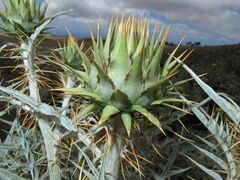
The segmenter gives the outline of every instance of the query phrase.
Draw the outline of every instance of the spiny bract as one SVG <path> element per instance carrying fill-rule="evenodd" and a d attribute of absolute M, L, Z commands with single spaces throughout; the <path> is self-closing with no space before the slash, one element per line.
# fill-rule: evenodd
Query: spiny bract
<path fill-rule="evenodd" d="M 5 12 L 0 12 L 0 17 L 2 21 L 2 24 L 0 24 L 0 28 L 7 32 L 7 33 L 16 35 L 25 36 L 30 34 L 34 32 L 36 28 L 40 26 L 45 20 L 45 13 L 47 9 L 48 5 L 47 3 L 42 9 L 40 4 L 40 0 L 38 0 L 38 4 L 36 4 L 35 0 L 5 0 L 4 2 Z"/>
<path fill-rule="evenodd" d="M 175 53 L 181 42 L 179 44 L 166 61 L 162 67 L 160 67 L 161 58 L 166 41 L 169 29 L 163 27 L 158 36 L 156 36 L 156 24 L 151 39 L 149 39 L 150 29 L 150 25 L 145 21 L 140 20 L 136 21 L 132 18 L 125 19 L 123 17 L 119 24 L 117 18 L 115 23 L 111 20 L 106 40 L 103 43 L 100 33 L 100 22 L 98 25 L 98 36 L 96 42 L 94 38 L 93 32 L 91 31 L 94 59 L 90 59 L 81 51 L 82 64 L 86 71 L 78 71 L 79 79 L 83 82 L 84 86 L 80 88 L 63 89 L 66 92 L 90 98 L 89 102 L 86 106 L 79 114 L 83 116 L 94 111 L 103 111 L 99 122 L 99 126 L 109 120 L 111 116 L 120 115 L 129 136 L 135 112 L 143 115 L 152 123 L 158 127 L 162 132 L 163 130 L 159 120 L 149 111 L 162 105 L 178 109 L 181 109 L 167 103 L 176 101 L 183 102 L 169 92 L 173 91 L 173 87 L 170 83 L 169 78 L 175 74 L 180 65 L 174 57 Z M 179 58 L 183 57 L 183 53 Z"/>
<path fill-rule="evenodd" d="M 69 35 L 67 43 L 65 43 L 63 47 L 60 46 L 61 49 L 60 49 L 59 53 L 61 57 L 62 60 L 69 66 L 75 69 L 80 69 L 82 65 L 81 57 L 79 51 L 81 51 L 83 47 L 82 48 L 83 44 L 79 47 L 77 40 L 76 40 L 70 35 Z"/>

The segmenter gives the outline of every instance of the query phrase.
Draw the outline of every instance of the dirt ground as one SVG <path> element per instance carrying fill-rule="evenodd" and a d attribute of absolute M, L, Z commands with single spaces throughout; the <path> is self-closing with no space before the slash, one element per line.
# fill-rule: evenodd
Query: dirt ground
<path fill-rule="evenodd" d="M 237 45 L 219 46 L 190 47 L 185 47 L 187 46 L 181 48 L 180 53 L 186 49 L 190 49 L 188 50 L 194 49 L 193 53 L 189 56 L 187 60 L 185 61 L 195 73 L 199 75 L 207 73 L 202 79 L 216 91 L 219 92 L 223 92 L 229 95 L 240 105 L 240 90 L 239 92 L 240 84 L 240 44 Z M 204 93 L 193 80 L 184 87 L 184 91 L 188 94 L 192 96 L 194 100 L 200 100 L 204 97 L 206 97 L 205 93 Z M 183 79 L 189 77 L 191 77 L 183 70 L 177 75 L 177 79 Z M 170 47 L 165 50 L 164 56 L 167 56 L 167 53 L 172 51 L 174 47 Z"/>

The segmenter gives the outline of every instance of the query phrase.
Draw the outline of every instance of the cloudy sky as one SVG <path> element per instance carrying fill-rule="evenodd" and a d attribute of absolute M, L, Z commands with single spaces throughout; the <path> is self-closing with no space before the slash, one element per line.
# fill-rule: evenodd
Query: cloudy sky
<path fill-rule="evenodd" d="M 58 18 L 52 25 L 57 27 L 52 31 L 60 36 L 66 34 L 66 26 L 72 34 L 81 38 L 85 37 L 89 37 L 88 28 L 88 22 L 94 27 L 100 15 L 102 19 L 103 33 L 105 31 L 110 18 L 113 15 L 131 15 L 148 19 L 152 22 L 158 21 L 161 27 L 162 24 L 171 25 L 171 32 L 168 41 L 171 42 L 177 42 L 182 36 L 186 36 L 185 41 L 193 41 L 191 42 L 199 41 L 203 44 L 214 45 L 240 43 L 240 0 L 50 0 L 49 8 L 47 14 L 51 15 L 63 10 L 74 10 L 74 11 L 64 16 Z"/>

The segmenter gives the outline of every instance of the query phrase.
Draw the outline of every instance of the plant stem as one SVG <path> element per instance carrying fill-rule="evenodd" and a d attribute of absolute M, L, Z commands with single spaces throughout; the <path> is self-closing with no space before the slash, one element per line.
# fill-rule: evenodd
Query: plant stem
<path fill-rule="evenodd" d="M 119 137 L 123 135 L 124 129 L 122 122 L 119 117 L 116 117 L 116 119 L 113 119 L 113 131 L 110 130 L 108 135 L 108 139 L 105 145 L 105 149 L 104 166 L 104 176 L 106 180 L 118 180 L 119 172 L 120 169 L 121 155 L 123 147 L 123 143 L 121 138 Z"/>
<path fill-rule="evenodd" d="M 72 95 L 65 95 L 63 101 L 62 105 L 62 109 L 61 114 L 65 116 L 67 113 L 69 107 L 69 103 L 71 99 Z M 72 88 L 74 85 L 75 84 L 74 77 L 70 75 L 70 76 L 67 77 L 67 81 L 65 87 L 63 88 L 69 89 L 67 88 Z"/>
<path fill-rule="evenodd" d="M 39 118 L 37 120 L 43 137 L 46 150 L 47 157 L 48 163 L 49 179 L 52 180 L 60 180 L 61 178 L 61 174 L 59 166 L 57 164 L 57 156 L 56 158 L 57 149 L 56 147 L 59 136 L 57 130 L 52 130 L 50 123 L 49 123 L 43 119 Z M 39 96 L 39 91 L 34 64 L 33 58 L 34 56 L 34 42 L 30 39 L 27 45 L 24 41 L 21 45 L 23 61 L 24 61 L 24 65 L 27 75 L 29 87 L 29 92 L 31 97 L 35 99 L 37 102 L 41 103 L 40 94 Z"/>
<path fill-rule="evenodd" d="M 33 58 L 34 54 L 32 46 L 34 45 L 29 46 L 31 45 L 23 43 L 22 43 L 21 47 L 22 51 L 22 57 L 24 58 L 23 63 L 24 61 L 24 66 L 27 74 L 29 89 L 30 96 L 32 97 L 39 102 L 41 102 L 39 93 L 39 89 L 38 87 L 36 75 L 34 65 Z"/>
<path fill-rule="evenodd" d="M 106 145 L 108 150 L 107 151 L 105 157 L 104 164 L 105 162 L 104 168 L 104 172 L 106 180 L 117 180 L 119 175 L 120 163 L 120 156 L 122 148 L 121 149 L 122 144 L 121 139 L 118 137 L 114 135 L 109 135 L 109 137 L 108 138 L 112 140 L 110 141 L 114 141 L 112 145 L 110 144 L 108 144 Z"/>
<path fill-rule="evenodd" d="M 207 114 L 201 107 L 197 107 L 189 103 L 187 103 L 192 112 L 196 115 L 196 116 L 205 126 L 211 133 L 215 139 L 216 139 L 224 153 L 228 162 L 229 168 L 228 178 L 226 179 L 235 179 L 237 175 L 237 166 L 234 160 L 234 159 L 232 152 L 228 149 L 230 149 L 231 139 L 228 137 L 231 137 L 228 132 L 223 129 L 222 128 L 217 122 L 217 119 L 215 119 L 208 115 Z M 180 98 L 184 100 L 188 100 L 185 97 L 180 95 Z"/>

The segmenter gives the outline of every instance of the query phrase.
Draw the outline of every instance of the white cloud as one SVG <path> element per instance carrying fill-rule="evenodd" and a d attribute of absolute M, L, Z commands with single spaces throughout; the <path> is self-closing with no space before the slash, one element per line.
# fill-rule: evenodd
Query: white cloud
<path fill-rule="evenodd" d="M 69 18 L 73 17 L 76 21 L 85 23 L 88 22 L 95 22 L 100 15 L 104 19 L 109 19 L 112 15 L 131 14 L 138 16 L 151 16 L 151 12 L 155 14 L 155 18 L 162 16 L 166 17 L 166 23 L 172 24 L 172 28 L 180 32 L 177 34 L 185 34 L 191 38 L 206 41 L 212 41 L 205 38 L 212 38 L 216 36 L 221 36 L 221 42 L 217 43 L 232 43 L 240 41 L 240 24 L 235 23 L 240 19 L 240 0 L 220 0 L 216 1 L 206 0 L 167 0 L 169 1 L 161 0 L 120 0 L 116 1 L 112 0 L 67 0 L 69 1 L 61 0 L 52 0 L 50 4 L 49 11 L 50 14 L 58 11 L 69 9 L 76 9 L 76 11 L 70 14 Z"/>

